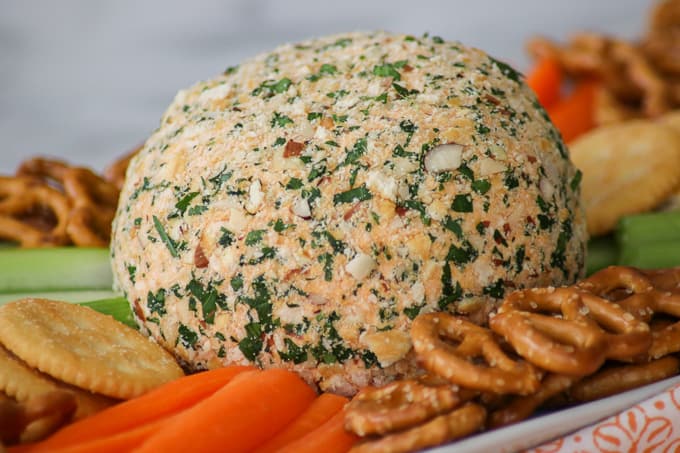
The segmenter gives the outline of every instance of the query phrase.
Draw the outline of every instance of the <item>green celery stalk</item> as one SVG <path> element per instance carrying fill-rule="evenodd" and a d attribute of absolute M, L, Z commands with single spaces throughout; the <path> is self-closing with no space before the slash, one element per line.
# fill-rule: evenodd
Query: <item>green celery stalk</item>
<path fill-rule="evenodd" d="M 0 248 L 0 293 L 15 293 L 69 291 L 91 289 L 111 289 L 113 284 L 108 248 L 59 247 L 55 248 L 25 249 L 15 248 Z"/>
<path fill-rule="evenodd" d="M 604 236 L 591 239 L 588 243 L 587 248 L 586 271 L 587 275 L 590 275 L 608 266 L 617 264 L 619 252 L 614 236 Z"/>
<path fill-rule="evenodd" d="M 665 242 L 680 241 L 680 211 L 672 212 L 665 212 L 647 213 L 623 217 L 617 227 L 617 240 L 621 247 L 632 246 L 638 246 L 641 244 L 651 242 Z"/>
<path fill-rule="evenodd" d="M 67 291 L 45 292 L 35 292 L 13 293 L 0 294 L 0 305 L 13 301 L 26 298 L 39 298 L 63 301 L 73 303 L 78 303 L 102 299 L 107 299 L 119 297 L 119 293 L 109 290 L 83 290 L 79 291 Z"/>
<path fill-rule="evenodd" d="M 651 269 L 671 267 L 680 265 L 680 239 L 673 241 L 648 242 L 644 243 L 625 244 L 621 249 L 619 264 L 637 267 L 645 269 Z"/>
<path fill-rule="evenodd" d="M 115 319 L 133 328 L 137 329 L 137 325 L 135 321 L 128 301 L 122 297 L 111 298 L 80 303 L 80 305 L 88 307 L 104 314 L 110 315 Z"/>

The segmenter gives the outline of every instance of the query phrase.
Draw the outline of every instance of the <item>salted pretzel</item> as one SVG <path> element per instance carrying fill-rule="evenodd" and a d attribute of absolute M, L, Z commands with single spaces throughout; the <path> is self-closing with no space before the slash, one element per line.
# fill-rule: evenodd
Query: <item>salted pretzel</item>
<path fill-rule="evenodd" d="M 457 387 L 446 381 L 429 378 L 419 378 L 414 379 L 395 381 L 381 388 L 368 387 L 360 391 L 345 408 L 345 427 L 360 436 L 372 434 L 383 434 L 395 431 L 421 423 L 451 410 L 472 396 L 472 392 L 461 392 Z"/>
<path fill-rule="evenodd" d="M 624 266 L 611 266 L 598 272 L 581 282 L 577 286 L 589 292 L 613 301 L 644 322 L 650 322 L 655 314 L 662 314 L 669 315 L 676 319 L 680 319 L 680 267 L 661 270 L 641 270 Z M 680 320 L 660 329 L 652 331 L 652 341 L 647 353 L 650 358 L 654 359 L 680 351 Z"/>
<path fill-rule="evenodd" d="M 580 377 L 552 373 L 545 376 L 537 392 L 530 395 L 522 396 L 516 396 L 506 405 L 492 412 L 489 416 L 488 424 L 490 428 L 495 428 L 519 422 L 527 418 L 533 414 L 537 408 L 550 399 L 564 392 L 581 379 Z"/>
<path fill-rule="evenodd" d="M 75 412 L 77 408 L 76 400 L 71 392 L 58 390 L 32 397 L 22 404 L 0 394 L 0 441 L 7 444 L 13 444 L 19 442 L 26 433 L 28 427 L 35 423 L 40 423 L 39 429 L 31 434 L 31 441 L 36 441 L 49 435 L 67 422 Z"/>
<path fill-rule="evenodd" d="M 473 403 L 467 403 L 461 407 L 443 415 L 440 415 L 425 423 L 403 431 L 385 436 L 381 438 L 360 443 L 351 449 L 349 453 L 396 453 L 416 451 L 448 442 L 475 433 L 484 427 L 486 416 L 486 410 L 480 405 Z"/>
<path fill-rule="evenodd" d="M 0 238 L 16 242 L 25 247 L 37 247 L 66 244 L 69 240 L 66 231 L 71 205 L 70 201 L 57 190 L 44 184 L 36 179 L 28 177 L 0 177 Z"/>
<path fill-rule="evenodd" d="M 74 201 L 74 210 L 68 226 L 67 231 L 75 245 L 81 246 L 104 247 L 108 245 L 110 239 L 111 223 L 114 217 L 119 193 L 116 188 L 88 169 L 82 168 L 69 168 L 64 174 L 64 190 Z"/>
<path fill-rule="evenodd" d="M 662 13 L 665 19 L 659 20 L 660 15 L 655 13 L 651 28 L 641 45 L 630 43 L 623 40 L 595 33 L 577 33 L 565 44 L 560 44 L 543 37 L 534 37 L 528 41 L 527 49 L 532 56 L 538 59 L 549 58 L 557 62 L 568 76 L 577 79 L 588 80 L 595 79 L 599 81 L 598 95 L 594 99 L 594 118 L 597 124 L 605 124 L 610 122 L 639 116 L 656 117 L 678 106 L 680 102 L 675 95 L 675 75 L 680 74 L 680 66 L 678 58 L 672 57 L 680 55 L 680 28 L 677 21 L 666 22 L 666 17 L 671 17 L 667 10 L 670 3 L 675 3 L 675 7 L 670 7 L 677 13 L 679 1 L 667 2 Z"/>
<path fill-rule="evenodd" d="M 412 324 L 411 333 L 414 348 L 423 367 L 429 372 L 469 389 L 499 393 L 528 394 L 536 391 L 540 383 L 539 371 L 530 364 L 521 360 L 514 360 L 504 353 L 491 332 L 462 318 L 443 313 L 427 313 L 417 317 Z M 457 342 L 456 346 L 449 342 Z"/>
<path fill-rule="evenodd" d="M 506 298 L 498 312 L 489 322 L 490 328 L 507 339 L 520 356 L 544 369 L 555 373 L 579 376 L 590 374 L 599 368 L 606 358 L 621 360 L 633 359 L 646 353 L 652 340 L 648 325 L 617 305 L 580 289 L 573 288 L 541 288 L 517 291 Z"/>
<path fill-rule="evenodd" d="M 575 402 L 587 402 L 606 397 L 668 378 L 677 374 L 680 369 L 680 361 L 672 355 L 646 363 L 618 366 L 603 370 L 578 382 L 567 391 L 568 398 Z"/>
<path fill-rule="evenodd" d="M 87 168 L 71 167 L 63 161 L 40 158 L 35 158 L 23 162 L 17 171 L 17 175 L 26 175 L 39 178 L 49 185 L 59 187 L 71 201 L 72 208 L 66 228 L 66 232 L 73 243 L 79 246 L 104 247 L 108 245 L 110 238 L 111 223 L 114 217 L 119 193 L 117 188 Z"/>
<path fill-rule="evenodd" d="M 140 152 L 144 145 L 140 145 L 124 156 L 117 160 L 105 169 L 103 175 L 105 179 L 115 186 L 118 190 L 122 190 L 126 175 L 126 172 L 131 160 Z"/>

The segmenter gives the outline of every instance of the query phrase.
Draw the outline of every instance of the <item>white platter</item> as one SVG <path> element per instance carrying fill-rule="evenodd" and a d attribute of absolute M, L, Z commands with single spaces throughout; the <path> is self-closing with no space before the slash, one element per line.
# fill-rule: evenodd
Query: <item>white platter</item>
<path fill-rule="evenodd" d="M 427 453 L 486 453 L 490 452 L 509 453 L 533 447 L 562 436 L 621 412 L 680 383 L 680 375 L 665 380 L 623 393 L 599 400 L 530 419 L 520 423 L 486 433 L 479 434 L 461 441 L 428 450 Z"/>

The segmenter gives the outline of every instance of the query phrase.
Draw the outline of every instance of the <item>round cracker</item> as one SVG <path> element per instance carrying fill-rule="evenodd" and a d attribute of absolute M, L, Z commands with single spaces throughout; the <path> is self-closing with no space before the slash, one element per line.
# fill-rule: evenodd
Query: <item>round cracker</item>
<path fill-rule="evenodd" d="M 138 332 L 105 315 L 83 306 L 43 299 L 28 298 L 10 303 L 0 307 L 0 343 L 26 363 L 59 380 L 90 391 L 115 398 L 128 399 L 142 394 L 167 382 L 185 375 L 172 356 L 160 346 Z"/>
<path fill-rule="evenodd" d="M 0 345 L 0 391 L 19 402 L 25 402 L 32 396 L 59 390 L 67 390 L 73 392 L 77 405 L 77 409 L 73 419 L 83 418 L 98 412 L 116 403 L 116 400 L 101 395 L 97 395 L 80 389 L 57 382 L 48 376 L 28 366 Z"/>
<path fill-rule="evenodd" d="M 680 181 L 680 136 L 671 128 L 665 125 L 646 120 L 634 120 L 595 129 L 576 140 L 570 147 L 572 161 L 583 173 L 582 186 L 582 194 L 587 220 L 589 235 L 600 235 L 613 230 L 620 218 L 626 215 L 647 211 L 657 206 L 673 193 Z"/>

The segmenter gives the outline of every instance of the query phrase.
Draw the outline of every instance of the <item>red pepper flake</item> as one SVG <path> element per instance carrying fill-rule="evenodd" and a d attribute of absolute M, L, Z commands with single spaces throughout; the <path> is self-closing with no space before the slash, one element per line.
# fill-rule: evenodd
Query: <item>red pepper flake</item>
<path fill-rule="evenodd" d="M 348 221 L 358 209 L 360 207 L 360 203 L 356 203 L 348 210 L 347 210 L 343 216 L 343 220 Z"/>
<path fill-rule="evenodd" d="M 503 226 L 503 230 L 506 235 L 510 233 L 511 231 L 511 226 L 507 223 L 506 222 Z"/>
<path fill-rule="evenodd" d="M 402 206 L 396 206 L 395 211 L 398 216 L 403 217 L 406 213 L 408 211 L 406 207 Z"/>
<path fill-rule="evenodd" d="M 531 225 L 535 225 L 535 222 L 533 218 L 534 217 L 528 216 L 527 215 L 526 220 L 527 222 L 533 224 Z"/>
<path fill-rule="evenodd" d="M 284 158 L 292 157 L 296 157 L 300 155 L 304 147 L 303 143 L 292 141 L 294 140 L 289 140 L 286 144 L 285 149 L 283 155 Z"/>
<path fill-rule="evenodd" d="M 536 157 L 532 155 L 528 155 L 527 158 L 527 160 L 531 163 L 535 163 L 537 159 L 536 158 Z"/>
<path fill-rule="evenodd" d="M 487 228 L 490 226 L 490 221 L 486 220 L 481 222 L 484 227 Z"/>
<path fill-rule="evenodd" d="M 499 99 L 487 93 L 488 94 L 484 94 L 484 98 L 489 102 L 494 105 L 500 105 L 500 103 L 501 103 Z"/>
<path fill-rule="evenodd" d="M 301 268 L 297 268 L 289 271 L 284 275 L 284 281 L 288 281 L 289 280 L 294 276 L 301 273 L 302 271 L 302 269 Z"/>
<path fill-rule="evenodd" d="M 208 258 L 206 257 L 202 248 L 200 244 L 199 244 L 195 250 L 194 257 L 194 263 L 197 268 L 205 268 L 208 266 L 209 262 Z"/>
<path fill-rule="evenodd" d="M 135 314 L 142 322 L 146 322 L 146 319 L 143 311 L 139 303 L 139 300 L 135 300 L 133 303 L 133 309 Z"/>
<path fill-rule="evenodd" d="M 505 264 L 503 260 L 496 258 L 495 257 L 492 261 L 495 266 L 498 267 L 504 266 L 504 264 Z"/>
<path fill-rule="evenodd" d="M 413 69 L 413 67 L 407 64 L 405 65 L 404 65 L 402 69 L 403 69 L 404 72 L 411 72 Z"/>

